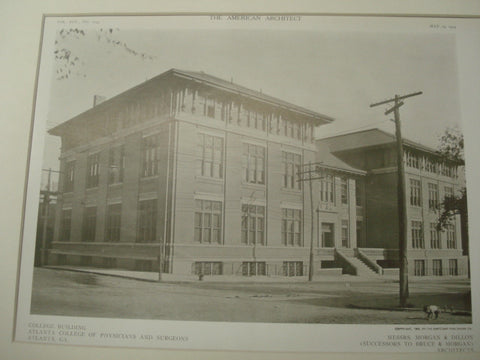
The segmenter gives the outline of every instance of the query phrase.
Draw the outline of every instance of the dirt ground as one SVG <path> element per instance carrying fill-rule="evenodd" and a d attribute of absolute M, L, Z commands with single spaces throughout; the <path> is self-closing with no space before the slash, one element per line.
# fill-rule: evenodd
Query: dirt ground
<path fill-rule="evenodd" d="M 239 282 L 150 282 L 86 273 L 36 268 L 34 274 L 31 314 L 118 318 L 242 322 L 370 324 L 425 324 L 434 322 L 438 324 L 471 324 L 470 284 L 468 280 L 443 280 L 411 282 L 409 302 L 414 309 L 407 311 L 396 310 L 398 303 L 398 282 L 377 280 L 348 282 L 344 280 L 324 282 L 320 280 L 313 282 Z M 441 313 L 438 320 L 428 320 L 419 309 L 427 303 L 455 309 Z"/>

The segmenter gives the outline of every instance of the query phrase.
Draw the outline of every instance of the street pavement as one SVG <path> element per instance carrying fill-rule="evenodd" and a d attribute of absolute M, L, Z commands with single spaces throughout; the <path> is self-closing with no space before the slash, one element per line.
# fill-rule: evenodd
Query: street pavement
<path fill-rule="evenodd" d="M 123 318 L 155 319 L 174 320 L 306 323 L 385 324 L 429 323 L 420 309 L 427 303 L 456 309 L 442 313 L 437 323 L 471 323 L 470 289 L 468 279 L 455 279 L 428 281 L 411 281 L 409 302 L 412 308 L 407 311 L 398 311 L 398 281 L 391 279 L 362 279 L 352 276 L 317 277 L 312 283 L 305 278 L 235 277 L 205 277 L 202 282 L 195 276 L 181 277 L 163 274 L 162 282 L 158 282 L 158 274 L 117 270 L 74 268 L 55 269 L 35 268 L 34 275 L 31 312 L 37 314 Z"/>

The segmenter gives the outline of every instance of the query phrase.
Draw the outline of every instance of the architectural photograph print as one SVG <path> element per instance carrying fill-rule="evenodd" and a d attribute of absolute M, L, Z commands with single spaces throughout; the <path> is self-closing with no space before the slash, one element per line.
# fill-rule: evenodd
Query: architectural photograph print
<path fill-rule="evenodd" d="M 476 325 L 472 323 L 472 302 L 466 180 L 461 98 L 458 32 L 466 19 L 289 15 L 224 15 L 88 16 L 45 16 L 40 53 L 27 184 L 15 340 L 42 343 L 194 349 L 308 351 L 474 352 Z"/>

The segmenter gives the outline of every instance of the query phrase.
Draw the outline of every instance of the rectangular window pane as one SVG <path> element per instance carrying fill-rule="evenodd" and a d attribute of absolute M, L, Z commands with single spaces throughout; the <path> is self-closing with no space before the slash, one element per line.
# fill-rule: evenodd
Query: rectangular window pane
<path fill-rule="evenodd" d="M 113 205 L 109 205 L 107 209 L 107 215 L 106 230 L 105 241 L 110 242 L 116 242 L 120 241 L 121 214 L 121 204 L 115 204 Z"/>
<path fill-rule="evenodd" d="M 250 144 L 243 144 L 243 154 L 242 167 L 243 179 L 245 182 L 263 184 L 265 183 L 265 148 L 256 145 Z"/>
<path fill-rule="evenodd" d="M 156 198 L 151 200 L 144 200 L 139 202 L 139 208 L 137 226 L 137 242 L 156 242 L 156 232 L 157 210 L 157 202 Z"/>
<path fill-rule="evenodd" d="M 202 243 L 222 243 L 222 207 L 221 202 L 206 200 L 195 200 L 195 209 L 196 207 L 194 226 L 194 241 Z"/>
<path fill-rule="evenodd" d="M 438 208 L 439 202 L 438 184 L 429 183 L 428 185 L 429 193 L 429 209 L 431 210 L 435 210 Z"/>
<path fill-rule="evenodd" d="M 243 204 L 241 210 L 242 208 L 242 222 L 241 226 L 242 230 L 242 243 L 247 244 L 263 244 L 264 234 L 264 216 L 265 210 L 264 206 L 248 205 Z"/>
<path fill-rule="evenodd" d="M 66 242 L 70 241 L 71 231 L 71 226 L 72 210 L 70 209 L 68 210 L 63 210 L 62 213 L 61 234 L 60 241 L 65 242 Z"/>
<path fill-rule="evenodd" d="M 297 172 L 301 171 L 300 170 L 301 164 L 301 156 L 297 154 L 292 153 L 283 151 L 282 153 L 282 157 L 284 173 L 282 174 L 283 180 L 283 187 L 291 189 L 301 189 L 301 182 L 297 181 L 298 180 L 298 176 Z"/>
<path fill-rule="evenodd" d="M 82 241 L 88 242 L 92 242 L 95 240 L 96 224 L 96 220 L 97 208 L 95 207 L 88 207 L 84 209 L 83 229 L 82 234 Z"/>
<path fill-rule="evenodd" d="M 422 222 L 418 221 L 412 221 L 411 223 L 411 227 L 412 247 L 415 248 L 424 248 L 424 244 L 423 229 Z"/>
<path fill-rule="evenodd" d="M 75 161 L 70 161 L 66 163 L 65 168 L 64 174 L 60 174 L 64 176 L 63 179 L 63 191 L 65 192 L 69 192 L 73 191 L 74 180 L 75 174 Z"/>
<path fill-rule="evenodd" d="M 282 244 L 290 246 L 302 246 L 302 235 L 301 214 L 301 210 L 291 209 L 283 209 L 282 212 L 283 219 L 282 220 Z"/>
<path fill-rule="evenodd" d="M 87 159 L 87 172 L 86 187 L 88 188 L 97 187 L 99 183 L 99 154 L 92 154 L 94 155 L 89 155 Z"/>
<path fill-rule="evenodd" d="M 421 182 L 418 180 L 414 179 L 410 179 L 410 205 L 415 206 L 421 206 Z"/>
<path fill-rule="evenodd" d="M 341 180 L 341 200 L 342 204 L 347 204 L 348 202 L 348 184 L 347 179 L 343 178 Z"/>
<path fill-rule="evenodd" d="M 442 276 L 442 260 L 440 259 L 434 259 L 432 262 L 433 266 L 433 270 L 432 272 L 434 276 Z"/>

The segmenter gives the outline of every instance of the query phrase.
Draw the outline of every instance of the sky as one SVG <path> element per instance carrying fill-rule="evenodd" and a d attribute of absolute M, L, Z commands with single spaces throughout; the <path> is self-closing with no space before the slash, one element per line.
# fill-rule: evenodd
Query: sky
<path fill-rule="evenodd" d="M 290 25 L 279 28 L 254 28 L 246 26 L 175 29 L 166 27 L 142 29 L 119 26 L 110 37 L 141 53 L 149 54 L 153 59 L 146 59 L 129 54 L 123 47 L 110 44 L 104 38 L 98 39 L 100 25 L 87 29 L 85 36 L 62 38 L 57 36 L 57 49 L 68 48 L 80 60 L 71 69 L 73 73 L 68 79 L 58 80 L 56 74 L 52 75 L 47 124 L 50 128 L 90 108 L 96 93 L 110 98 L 144 81 L 172 68 L 205 72 L 234 82 L 332 117 L 335 121 L 316 130 L 316 137 L 371 127 L 378 127 L 394 133 L 394 125 L 384 113 L 388 105 L 370 108 L 370 104 L 399 95 L 422 91 L 422 95 L 407 99 L 400 111 L 404 137 L 432 147 L 437 147 L 439 137 L 446 127 L 459 126 L 460 118 L 455 36 L 451 33 L 390 31 L 380 31 L 373 26 L 374 31 L 326 30 Z M 46 167 L 58 168 L 58 140 L 48 136 L 44 159 Z M 53 61 L 54 70 L 60 65 Z"/>

